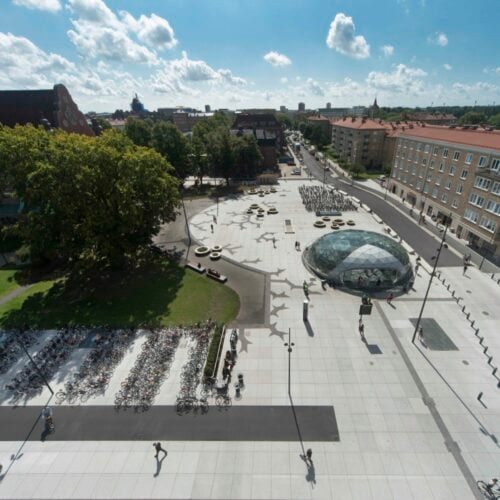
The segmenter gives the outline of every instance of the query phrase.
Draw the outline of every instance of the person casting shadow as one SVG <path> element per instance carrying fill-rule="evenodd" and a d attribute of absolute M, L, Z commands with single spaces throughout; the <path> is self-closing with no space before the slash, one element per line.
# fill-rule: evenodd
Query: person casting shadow
<path fill-rule="evenodd" d="M 153 477 L 158 477 L 162 467 L 162 463 L 165 458 L 166 458 L 167 454 L 164 454 L 160 460 L 157 455 L 155 458 L 156 458 L 156 466 L 157 468 L 155 473 Z"/>
<path fill-rule="evenodd" d="M 310 462 L 306 462 L 307 469 L 306 480 L 307 482 L 311 483 L 312 488 L 316 484 L 315 473 L 315 468 L 313 463 L 312 461 Z"/>

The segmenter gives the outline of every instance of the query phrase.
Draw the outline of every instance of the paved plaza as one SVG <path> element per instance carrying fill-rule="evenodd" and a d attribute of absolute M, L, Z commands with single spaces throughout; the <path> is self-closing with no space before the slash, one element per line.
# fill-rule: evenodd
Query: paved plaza
<path fill-rule="evenodd" d="M 426 330 L 423 341 L 410 342 L 429 280 L 431 266 L 424 261 L 417 274 L 413 289 L 388 304 L 383 297 L 375 299 L 371 316 L 364 316 L 364 342 L 358 331 L 360 297 L 330 288 L 326 289 L 302 264 L 302 250 L 331 229 L 312 226 L 317 217 L 304 209 L 298 189 L 301 184 L 320 185 L 314 180 L 286 178 L 273 192 L 262 197 L 249 194 L 220 202 L 213 232 L 210 227 L 218 210 L 213 204 L 190 218 L 191 235 L 198 245 L 221 246 L 225 263 L 211 262 L 208 257 L 189 259 L 223 272 L 228 261 L 266 273 L 265 313 L 260 321 L 238 322 L 238 356 L 232 379 L 243 373 L 245 384 L 238 398 L 231 384 L 232 408 L 220 411 L 212 405 L 206 415 L 177 415 L 173 408 L 179 388 L 179 376 L 189 352 L 189 340 L 183 339 L 153 408 L 144 414 L 115 414 L 113 407 L 114 395 L 136 359 L 148 332 L 140 332 L 115 370 L 106 393 L 88 401 L 80 409 L 54 406 L 56 433 L 40 441 L 41 423 L 36 419 L 41 406 L 51 401 L 48 390 L 14 410 L 7 396 L 2 394 L 0 456 L 3 467 L 0 498 L 87 498 L 340 499 L 398 499 L 433 500 L 481 498 L 475 488 L 475 481 L 500 475 L 500 392 L 493 368 L 500 365 L 499 309 L 500 287 L 491 277 L 471 267 L 464 277 L 461 265 L 439 268 L 440 277 L 434 279 L 423 316 Z M 387 225 L 365 206 L 341 216 L 354 221 L 354 228 L 386 233 Z M 85 348 L 78 348 L 51 382 L 56 392 L 85 355 Z M 309 284 L 309 322 L 303 322 L 304 281 Z M 160 439 L 168 454 L 156 461 L 152 441 Z M 291 354 L 291 386 L 288 394 L 288 333 L 294 345 Z M 267 210 L 262 219 L 246 211 L 254 202 Z M 310 464 L 301 457 L 309 447 L 314 452 Z M 414 265 L 418 255 L 403 241 Z M 3 385 L 19 366 L 0 378 Z M 266 214 L 270 207 L 276 207 L 278 214 Z M 449 252 L 461 263 L 461 255 Z M 436 335 L 426 343 L 425 335 Z M 299 240 L 301 252 L 294 247 Z"/>

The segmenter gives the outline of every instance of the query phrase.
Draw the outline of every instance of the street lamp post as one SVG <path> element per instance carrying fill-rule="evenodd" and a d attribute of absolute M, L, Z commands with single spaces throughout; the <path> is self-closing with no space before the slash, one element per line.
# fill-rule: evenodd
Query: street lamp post
<path fill-rule="evenodd" d="M 414 333 L 412 337 L 412 343 L 414 343 L 420 324 L 422 316 L 426 303 L 432 282 L 434 276 L 436 271 L 437 266 L 443 246 L 444 246 L 446 234 L 448 227 L 451 222 L 451 213 L 450 213 L 448 222 L 445 227 L 441 241 L 435 260 L 434 265 L 429 281 L 425 296 L 423 300 L 422 305 L 418 319 L 416 324 Z"/>
<path fill-rule="evenodd" d="M 28 358 L 29 360 L 33 365 L 35 369 L 53 396 L 54 392 L 47 380 L 45 376 L 33 359 L 29 353 L 21 339 L 19 338 L 17 334 L 16 333 L 15 337 L 18 343 Z"/>
<path fill-rule="evenodd" d="M 292 348 L 295 344 L 291 342 L 291 330 L 289 327 L 288 338 L 288 342 L 283 345 L 289 348 L 288 349 L 288 393 L 291 398 L 291 358 Z"/>

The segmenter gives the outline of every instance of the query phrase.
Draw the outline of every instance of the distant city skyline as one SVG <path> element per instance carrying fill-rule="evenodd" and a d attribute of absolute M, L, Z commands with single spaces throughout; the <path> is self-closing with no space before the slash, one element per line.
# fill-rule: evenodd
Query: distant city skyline
<path fill-rule="evenodd" d="M 4 0 L 0 9 L 0 89 L 25 89 L 52 88 L 55 83 L 65 84 L 82 111 L 111 111 L 128 108 L 135 92 L 147 108 L 183 106 L 239 109 L 256 107 L 297 109 L 299 101 L 312 109 L 324 107 L 328 101 L 334 107 L 369 106 L 376 96 L 380 106 L 400 106 L 487 105 L 500 102 L 500 50 L 491 21 L 498 16 L 498 0 L 483 0 L 478 6 L 467 1 L 425 0 L 366 0 L 348 1 L 294 0 L 268 2 L 261 0 L 175 0 L 165 2 L 121 0 Z"/>

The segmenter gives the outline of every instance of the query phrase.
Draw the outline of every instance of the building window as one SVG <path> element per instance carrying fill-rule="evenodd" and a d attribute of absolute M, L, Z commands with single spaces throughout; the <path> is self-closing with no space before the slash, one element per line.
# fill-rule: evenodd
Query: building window
<path fill-rule="evenodd" d="M 430 174 L 428 174 L 426 180 L 428 182 L 430 182 L 432 179 L 432 175 Z"/>
<path fill-rule="evenodd" d="M 445 158 L 449 157 L 448 156 L 449 152 L 448 148 L 445 148 L 443 151 L 443 155 L 441 155 Z"/>
<path fill-rule="evenodd" d="M 412 175 L 416 175 L 416 168 L 414 165 L 412 168 Z"/>
<path fill-rule="evenodd" d="M 439 168 L 439 172 L 443 172 L 444 170 L 444 163 L 441 162 Z"/>
<path fill-rule="evenodd" d="M 500 170 L 500 159 L 496 158 L 495 157 L 492 161 L 490 169 L 496 172 L 499 172 Z"/>
<path fill-rule="evenodd" d="M 452 182 L 453 181 L 450 180 L 446 181 L 445 185 L 445 189 L 449 190 L 451 187 Z"/>
<path fill-rule="evenodd" d="M 481 207 L 483 206 L 485 200 L 484 197 L 481 196 L 475 193 L 471 193 L 469 199 L 469 203 L 476 206 Z"/>
<path fill-rule="evenodd" d="M 418 142 L 416 149 L 417 152 L 421 151 L 421 146 L 423 146 L 419 143 Z"/>
<path fill-rule="evenodd" d="M 430 145 L 426 144 L 424 148 L 424 153 L 429 153 L 430 149 Z"/>
<path fill-rule="evenodd" d="M 436 178 L 435 182 L 436 186 L 439 186 L 441 181 L 441 177 L 440 176 Z"/>
<path fill-rule="evenodd" d="M 458 194 L 462 194 L 463 190 L 463 183 L 462 185 L 461 183 L 457 185 L 456 193 Z"/>
<path fill-rule="evenodd" d="M 466 209 L 464 212 L 464 218 L 470 221 L 471 222 L 476 223 L 478 219 L 478 215 L 477 212 L 476 212 L 471 209 Z"/>
<path fill-rule="evenodd" d="M 472 160 L 473 154 L 469 152 L 466 156 L 465 163 L 470 165 L 472 162 Z"/>
<path fill-rule="evenodd" d="M 429 191 L 429 188 L 428 184 L 425 184 L 424 187 L 423 191 L 426 195 Z"/>
<path fill-rule="evenodd" d="M 397 174 L 395 170 L 394 169 L 391 173 L 391 177 L 396 178 L 396 176 Z"/>
<path fill-rule="evenodd" d="M 482 216 L 479 225 L 488 231 L 494 233 L 496 229 L 496 222 L 490 219 L 485 216 Z"/>
<path fill-rule="evenodd" d="M 460 151 L 455 151 L 453 156 L 453 160 L 455 161 L 458 161 L 460 157 Z"/>
<path fill-rule="evenodd" d="M 485 156 L 480 156 L 479 160 L 478 161 L 478 167 L 482 167 L 485 166 L 487 159 Z"/>
<path fill-rule="evenodd" d="M 439 149 L 438 145 L 437 147 L 436 145 L 433 150 L 433 154 L 434 156 L 438 155 Z"/>
<path fill-rule="evenodd" d="M 464 170 L 462 170 L 460 177 L 462 179 L 466 179 L 468 172 L 465 168 Z"/>
<path fill-rule="evenodd" d="M 422 165 L 425 165 L 423 166 L 427 165 L 427 158 L 423 158 L 422 161 Z"/>
<path fill-rule="evenodd" d="M 434 160 L 431 160 L 429 164 L 429 169 L 433 170 L 434 168 L 434 162 L 435 164 Z"/>
<path fill-rule="evenodd" d="M 453 176 L 456 170 L 456 166 L 454 165 L 450 165 L 449 170 L 449 174 Z"/>
<path fill-rule="evenodd" d="M 438 188 L 436 187 L 434 187 L 432 191 L 431 196 L 434 198 L 436 198 L 438 193 Z"/>
<path fill-rule="evenodd" d="M 454 198 L 456 199 L 453 199 L 452 203 L 452 207 L 456 209 L 457 207 L 458 209 L 459 204 L 458 199 Z"/>
<path fill-rule="evenodd" d="M 500 203 L 492 200 L 487 201 L 486 210 L 493 213 L 497 215 L 500 215 Z"/>
<path fill-rule="evenodd" d="M 491 181 L 488 179 L 481 177 L 477 177 L 474 183 L 474 187 L 475 187 L 482 190 L 488 190 L 491 184 Z"/>
<path fill-rule="evenodd" d="M 416 189 L 419 190 L 421 190 L 422 186 L 422 181 L 417 181 Z"/>
<path fill-rule="evenodd" d="M 448 199 L 448 193 L 444 192 L 441 198 L 441 200 L 446 203 L 447 203 Z"/>
<path fill-rule="evenodd" d="M 500 195 L 500 182 L 496 181 L 498 182 L 494 182 L 492 189 L 492 193 L 498 195 Z"/>

